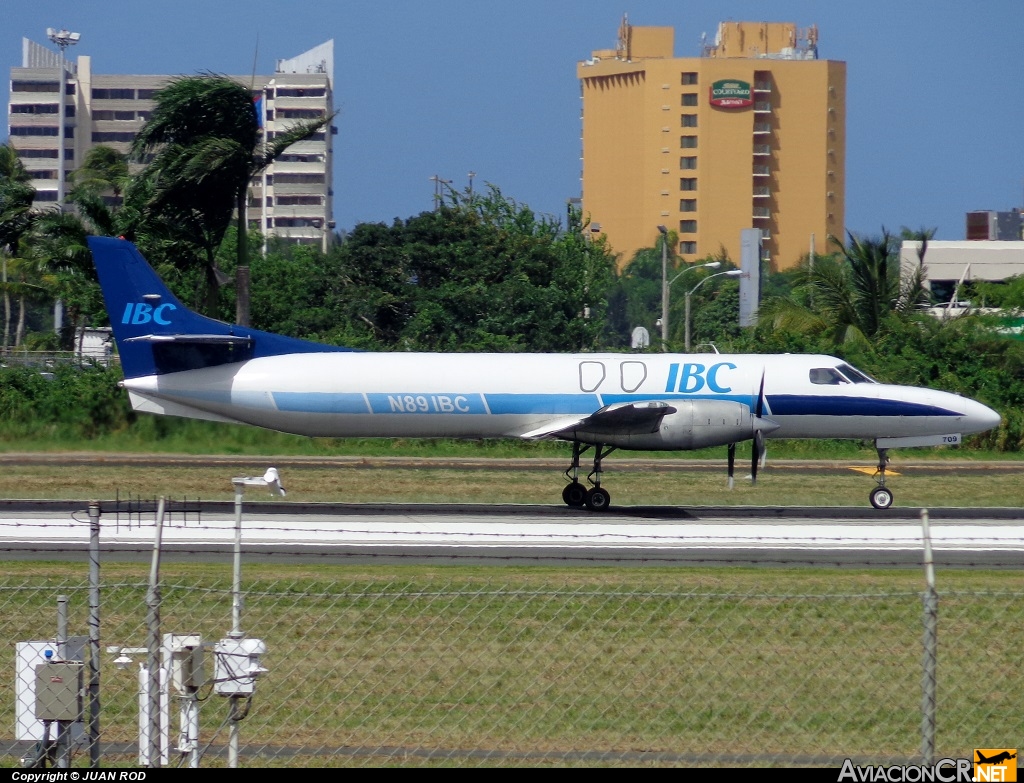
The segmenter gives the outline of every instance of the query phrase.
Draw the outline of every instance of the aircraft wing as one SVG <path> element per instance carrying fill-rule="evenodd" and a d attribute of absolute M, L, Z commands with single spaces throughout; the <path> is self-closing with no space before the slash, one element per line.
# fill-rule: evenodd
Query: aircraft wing
<path fill-rule="evenodd" d="M 535 439 L 559 437 L 577 430 L 583 430 L 621 435 L 655 433 L 665 415 L 677 412 L 675 408 L 665 401 L 644 401 L 635 403 L 625 402 L 608 405 L 589 415 L 576 417 L 566 417 L 553 420 L 535 429 L 521 434 L 523 439 Z"/>

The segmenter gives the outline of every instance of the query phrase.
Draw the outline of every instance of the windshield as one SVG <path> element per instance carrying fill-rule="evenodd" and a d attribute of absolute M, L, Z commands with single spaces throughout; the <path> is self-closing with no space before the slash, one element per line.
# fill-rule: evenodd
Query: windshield
<path fill-rule="evenodd" d="M 877 383 L 873 379 L 849 365 L 844 363 L 836 367 L 830 367 L 814 368 L 809 371 L 809 378 L 812 383 L 820 385 L 839 385 L 849 383 Z"/>
<path fill-rule="evenodd" d="M 843 363 L 836 368 L 848 379 L 854 383 L 878 383 L 874 379 L 858 370 L 847 364 Z"/>

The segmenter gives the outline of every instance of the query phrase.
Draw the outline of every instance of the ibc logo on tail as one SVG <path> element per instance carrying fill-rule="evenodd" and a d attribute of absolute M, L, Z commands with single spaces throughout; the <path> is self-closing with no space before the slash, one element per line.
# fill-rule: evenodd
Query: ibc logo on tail
<path fill-rule="evenodd" d="M 164 315 L 169 311 L 177 309 L 175 305 L 168 303 L 159 305 L 155 307 L 145 302 L 128 302 L 121 320 L 122 324 L 142 325 L 149 323 L 155 323 L 161 325 L 168 325 L 172 322 Z"/>

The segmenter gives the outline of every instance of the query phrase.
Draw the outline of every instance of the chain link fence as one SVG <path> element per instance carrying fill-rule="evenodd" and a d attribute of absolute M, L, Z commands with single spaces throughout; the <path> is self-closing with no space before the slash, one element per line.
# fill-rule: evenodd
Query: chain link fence
<path fill-rule="evenodd" d="M 960 573 L 948 590 L 939 576 L 935 715 L 922 715 L 925 594 L 919 572 L 832 569 L 363 566 L 325 559 L 321 565 L 248 564 L 243 585 L 242 630 L 267 645 L 253 697 L 232 700 L 216 694 L 213 644 L 226 636 L 232 622 L 232 583 L 224 563 L 165 565 L 161 590 L 161 632 L 199 635 L 204 643 L 203 681 L 196 693 L 198 733 L 194 756 L 177 752 L 179 699 L 171 687 L 169 766 L 227 766 L 232 723 L 237 730 L 239 766 L 286 767 L 412 765 L 435 766 L 544 766 L 839 765 L 848 757 L 870 763 L 921 763 L 923 725 L 933 719 L 936 757 L 968 757 L 974 747 L 1014 746 L 1022 738 L 1024 589 L 1019 572 Z M 69 634 L 87 634 L 90 584 L 84 564 L 12 563 L 0 580 L 0 632 L 8 649 L 0 673 L 0 764 L 16 765 L 38 745 L 19 737 L 17 642 L 54 639 L 57 598 L 67 597 Z M 139 655 L 126 670 L 115 668 L 113 647 L 147 647 L 147 565 L 114 563 L 102 566 L 99 745 L 104 766 L 139 764 Z M 90 764 L 84 735 L 71 748 L 70 766 Z"/>

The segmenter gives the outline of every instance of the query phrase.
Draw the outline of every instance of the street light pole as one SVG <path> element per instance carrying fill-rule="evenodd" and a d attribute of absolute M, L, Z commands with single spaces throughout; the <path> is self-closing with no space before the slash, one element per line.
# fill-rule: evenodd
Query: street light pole
<path fill-rule="evenodd" d="M 685 351 L 689 352 L 691 348 L 691 297 L 703 284 L 714 277 L 723 276 L 737 277 L 743 274 L 742 270 L 733 269 L 715 273 L 703 278 L 691 289 L 687 293 L 685 297 L 685 331 L 684 343 Z"/>
<path fill-rule="evenodd" d="M 688 265 L 674 277 L 666 282 L 663 275 L 662 304 L 662 316 L 661 320 L 662 336 L 662 350 L 667 352 L 669 321 L 669 294 L 672 284 L 683 275 L 692 270 L 703 268 L 718 268 L 721 264 L 718 260 L 701 264 Z M 687 307 L 689 302 L 687 298 Z M 689 321 L 688 315 L 686 320 Z"/>
<path fill-rule="evenodd" d="M 663 225 L 658 225 L 657 227 L 662 236 L 662 270 L 661 323 L 661 335 L 662 351 L 667 352 L 668 334 L 668 315 L 669 293 L 669 285 L 667 277 L 667 251 L 668 229 Z"/>
<path fill-rule="evenodd" d="M 63 29 L 47 28 L 48 39 L 59 47 L 60 53 L 58 88 L 58 183 L 57 201 L 60 211 L 64 210 L 65 190 L 65 140 L 66 132 L 65 128 L 66 118 L 66 65 L 65 54 L 67 47 L 76 44 L 81 37 L 79 33 Z"/>

